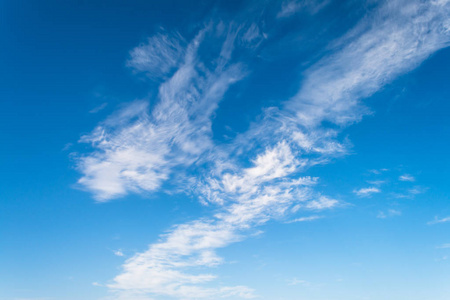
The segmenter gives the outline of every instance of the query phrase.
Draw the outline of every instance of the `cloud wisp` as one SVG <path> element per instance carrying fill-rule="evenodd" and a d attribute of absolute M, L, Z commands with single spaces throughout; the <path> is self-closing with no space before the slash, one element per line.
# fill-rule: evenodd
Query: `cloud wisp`
<path fill-rule="evenodd" d="M 415 178 L 412 176 L 408 174 L 404 174 L 400 176 L 399 179 L 400 181 L 413 182 L 415 181 Z"/>
<path fill-rule="evenodd" d="M 297 218 L 287 222 L 285 223 L 291 223 L 304 222 L 308 222 L 320 219 L 324 218 L 322 217 L 324 216 L 314 215 L 313 216 L 303 217 Z"/>
<path fill-rule="evenodd" d="M 389 1 L 382 5 L 375 14 L 365 19 L 336 43 L 342 50 L 324 58 L 315 65 L 306 73 L 306 77 L 297 95 L 288 103 L 288 107 L 294 112 L 300 124 L 310 127 L 319 126 L 324 120 L 340 125 L 350 124 L 360 120 L 364 114 L 370 113 L 358 101 L 371 95 L 398 76 L 415 68 L 432 54 L 438 50 L 448 46 L 450 41 L 450 25 L 448 21 L 449 1 Z"/>
<path fill-rule="evenodd" d="M 214 71 L 200 70 L 196 56 L 199 45 L 204 37 L 206 29 L 199 33 L 183 52 L 184 60 L 172 76 L 160 85 L 158 97 L 159 102 L 150 113 L 148 101 L 136 101 L 122 109 L 97 127 L 92 133 L 82 137 L 81 142 L 90 143 L 94 149 L 93 153 L 79 159 L 78 167 L 83 176 L 78 183 L 83 187 L 93 192 L 97 200 L 103 202 L 125 195 L 130 192 L 143 192 L 157 190 L 170 176 L 172 169 L 178 166 L 187 166 L 192 164 L 206 151 L 211 148 L 211 116 L 230 85 L 242 78 L 244 74 L 240 65 L 234 64 L 227 65 L 223 59 Z M 158 36 L 149 40 L 149 44 L 142 45 L 134 50 L 142 55 L 146 52 L 157 48 L 166 55 L 173 54 L 170 50 L 173 46 L 160 41 L 172 40 L 174 38 L 165 38 Z M 137 67 L 138 62 L 131 64 L 139 71 L 153 71 L 156 67 L 150 62 L 146 62 L 146 66 Z"/>
<path fill-rule="evenodd" d="M 367 188 L 363 188 L 356 190 L 354 190 L 354 192 L 357 196 L 362 197 L 369 197 L 373 194 L 382 192 L 381 191 L 379 188 L 375 187 L 369 187 Z"/>
<path fill-rule="evenodd" d="M 384 219 L 397 216 L 401 216 L 402 214 L 402 212 L 398 210 L 392 209 L 388 209 L 386 212 L 380 211 L 377 216 L 377 218 Z"/>
<path fill-rule="evenodd" d="M 448 217 L 441 218 L 435 217 L 434 220 L 428 222 L 427 224 L 430 225 L 438 224 L 442 223 L 446 223 L 450 222 L 450 216 Z"/>

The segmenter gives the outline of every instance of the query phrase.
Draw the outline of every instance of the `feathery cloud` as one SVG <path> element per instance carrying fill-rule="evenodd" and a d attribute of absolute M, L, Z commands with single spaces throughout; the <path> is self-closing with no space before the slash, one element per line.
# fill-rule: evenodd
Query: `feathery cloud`
<path fill-rule="evenodd" d="M 404 174 L 400 176 L 399 179 L 400 181 L 404 181 L 413 182 L 415 181 L 415 178 L 412 176 L 408 174 Z"/>
<path fill-rule="evenodd" d="M 445 249 L 450 248 L 450 243 L 445 243 L 447 244 L 443 244 L 436 247 L 438 249 Z"/>
<path fill-rule="evenodd" d="M 78 168 L 84 175 L 77 183 L 94 193 L 97 200 L 103 202 L 125 195 L 130 192 L 156 191 L 170 176 L 172 169 L 178 166 L 187 166 L 192 164 L 207 150 L 213 145 L 210 140 L 211 132 L 211 116 L 230 85 L 243 77 L 242 68 L 236 64 L 230 65 L 202 76 L 197 69 L 196 55 L 197 49 L 204 36 L 204 30 L 186 47 L 184 61 L 173 75 L 160 86 L 158 96 L 159 102 L 150 114 L 147 101 L 135 101 L 127 106 L 98 126 L 92 133 L 82 137 L 80 142 L 91 143 L 94 149 L 92 153 L 79 159 Z M 140 52 L 149 51 L 146 45 Z"/>
<path fill-rule="evenodd" d="M 394 79 L 399 75 L 409 71 L 416 67 L 436 51 L 449 45 L 450 39 L 450 24 L 448 20 L 449 6 L 448 1 L 432 1 L 428 2 L 416 1 L 388 1 L 370 18 L 366 18 L 337 43 L 343 49 L 324 58 L 306 72 L 306 77 L 297 95 L 287 105 L 295 113 L 298 121 L 304 126 L 313 127 L 320 125 L 324 120 L 340 125 L 346 125 L 360 120 L 368 111 L 358 101 L 375 93 L 384 85 Z"/>
<path fill-rule="evenodd" d="M 284 142 L 280 142 L 273 148 L 268 149 L 253 160 L 253 166 L 242 169 L 234 175 L 226 172 L 216 178 L 216 184 L 208 186 L 214 189 L 225 202 L 221 209 L 213 217 L 201 219 L 188 223 L 179 225 L 162 237 L 160 242 L 150 245 L 148 250 L 129 259 L 123 266 L 123 272 L 114 279 L 114 283 L 110 284 L 109 288 L 117 291 L 138 290 L 172 297 L 197 298 L 225 297 L 237 293 L 242 296 L 241 291 L 244 287 L 224 287 L 214 288 L 201 286 L 215 279 L 215 275 L 209 274 L 188 273 L 193 267 L 211 267 L 223 263 L 223 259 L 216 254 L 216 250 L 241 240 L 250 235 L 252 228 L 262 225 L 272 218 L 283 217 L 295 203 L 302 202 L 308 208 L 319 210 L 331 208 L 338 202 L 322 196 L 315 200 L 314 195 L 309 188 L 310 180 L 294 180 L 288 177 L 294 174 L 299 163 L 294 157 L 288 145 Z M 254 297 L 248 287 L 243 295 L 247 297 Z"/>
<path fill-rule="evenodd" d="M 362 188 L 358 190 L 355 190 L 353 191 L 357 196 L 362 197 L 366 197 L 370 196 L 375 193 L 379 193 L 382 191 L 378 188 L 374 187 L 370 187 L 366 188 Z"/>
<path fill-rule="evenodd" d="M 130 57 L 126 65 L 132 68 L 139 72 L 145 72 L 150 78 L 157 79 L 163 77 L 173 70 L 177 65 L 182 63 L 182 58 L 186 49 L 184 48 L 185 41 L 179 33 L 168 34 L 164 33 L 160 33 L 148 38 L 147 43 L 142 44 L 130 51 Z"/>
<path fill-rule="evenodd" d="M 401 211 L 393 209 L 390 209 L 385 212 L 381 211 L 378 213 L 377 218 L 384 219 L 389 217 L 400 216 L 402 215 Z"/>
<path fill-rule="evenodd" d="M 379 7 L 372 17 L 363 19 L 353 30 L 338 41 L 333 53 L 323 58 L 306 71 L 300 90 L 280 109 L 271 108 L 265 109 L 262 121 L 251 126 L 249 130 L 238 135 L 230 145 L 215 145 L 211 138 L 211 118 L 229 86 L 244 76 L 243 65 L 231 62 L 237 38 L 249 42 L 259 38 L 259 28 L 250 26 L 244 33 L 230 27 L 214 66 L 211 70 L 201 60 L 197 51 L 208 29 L 201 31 L 193 41 L 184 46 L 184 40 L 176 36 L 157 35 L 144 44 L 131 51 L 128 65 L 138 71 L 163 80 L 159 88 L 158 102 L 151 111 L 146 101 L 134 102 L 101 124 L 90 134 L 80 140 L 92 144 L 94 152 L 79 159 L 79 170 L 84 174 L 79 183 L 95 194 L 98 201 L 105 201 L 134 192 L 154 191 L 160 188 L 175 168 L 182 169 L 197 163 L 203 156 L 209 171 L 198 170 L 193 179 L 195 193 L 203 204 L 214 206 L 215 214 L 191 222 L 175 226 L 144 251 L 127 259 L 120 274 L 108 285 L 116 299 L 147 299 L 153 295 L 186 299 L 201 299 L 225 297 L 254 297 L 253 289 L 243 286 L 211 286 L 217 276 L 203 270 L 222 264 L 225 260 L 217 254 L 217 250 L 251 236 L 252 230 L 272 219 L 281 218 L 300 209 L 319 211 L 336 207 L 340 202 L 312 189 L 317 180 L 300 174 L 308 168 L 347 153 L 347 144 L 337 139 L 342 128 L 360 120 L 368 112 L 359 101 L 376 92 L 399 75 L 413 69 L 436 51 L 448 45 L 450 40 L 449 7 L 448 2 L 392 1 Z M 376 186 L 354 191 L 359 197 L 381 192 Z M 432 223 L 448 222 L 450 218 L 436 220 Z M 243 162 L 250 162 L 251 166 L 243 167 Z M 248 153 L 259 153 L 250 158 Z"/>
<path fill-rule="evenodd" d="M 426 224 L 431 225 L 442 223 L 445 223 L 450 222 L 450 217 L 441 218 L 435 217 L 434 220 L 430 221 Z"/>
<path fill-rule="evenodd" d="M 314 215 L 313 216 L 297 218 L 293 220 L 286 222 L 287 223 L 305 222 L 308 222 L 323 218 L 323 217 L 324 216 Z"/>

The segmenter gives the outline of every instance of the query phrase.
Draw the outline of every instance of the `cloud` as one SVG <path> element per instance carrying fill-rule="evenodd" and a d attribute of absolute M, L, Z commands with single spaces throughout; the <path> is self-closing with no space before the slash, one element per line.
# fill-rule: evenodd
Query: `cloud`
<path fill-rule="evenodd" d="M 313 216 L 297 218 L 293 220 L 286 222 L 287 223 L 305 222 L 307 222 L 312 221 L 323 218 L 323 216 L 313 215 Z"/>
<path fill-rule="evenodd" d="M 282 4 L 281 10 L 280 11 L 277 15 L 278 18 L 284 18 L 289 17 L 293 15 L 297 12 L 301 10 L 303 7 L 304 6 L 301 1 L 284 1 Z"/>
<path fill-rule="evenodd" d="M 445 223 L 450 222 L 450 217 L 441 218 L 435 217 L 433 221 L 430 221 L 426 224 L 431 225 L 442 223 Z"/>
<path fill-rule="evenodd" d="M 379 7 L 373 16 L 365 18 L 349 33 L 330 46 L 329 54 L 307 69 L 299 91 L 280 108 L 267 108 L 259 121 L 226 145 L 215 144 L 212 138 L 211 119 L 229 86 L 244 77 L 243 64 L 232 63 L 237 39 L 249 42 L 257 39 L 259 28 L 240 30 L 230 26 L 215 60 L 202 61 L 198 50 L 209 30 L 204 28 L 189 44 L 177 35 L 156 35 L 130 52 L 129 66 L 154 78 L 162 80 L 158 93 L 157 103 L 151 109 L 147 101 L 133 102 L 99 125 L 92 133 L 82 137 L 81 141 L 91 143 L 93 152 L 80 158 L 78 167 L 83 176 L 78 183 L 93 193 L 98 201 L 105 201 L 134 192 L 148 192 L 158 190 L 176 169 L 181 175 L 188 166 L 197 166 L 195 174 L 186 175 L 193 193 L 202 204 L 212 206 L 213 214 L 173 227 L 145 250 L 125 260 L 121 271 L 108 286 L 114 299 L 148 299 L 153 296 L 173 297 L 184 299 L 214 299 L 222 297 L 254 298 L 255 292 L 251 288 L 243 286 L 212 285 L 218 276 L 208 271 L 226 261 L 216 251 L 252 236 L 255 228 L 275 219 L 281 219 L 301 209 L 319 211 L 339 206 L 338 201 L 315 190 L 314 186 L 318 180 L 302 174 L 310 167 L 328 162 L 333 158 L 346 154 L 349 142 L 339 140 L 339 134 L 344 127 L 358 121 L 369 112 L 360 102 L 400 75 L 413 69 L 436 51 L 448 45 L 450 38 L 448 18 L 449 2 L 392 1 Z M 381 192 L 376 186 L 353 191 L 360 197 Z M 450 218 L 444 218 L 433 223 L 448 222 Z"/>
<path fill-rule="evenodd" d="M 329 209 L 334 207 L 339 203 L 337 200 L 329 198 L 325 196 L 320 196 L 319 199 L 311 201 L 308 203 L 307 203 L 305 207 L 308 209 L 317 210 Z"/>
<path fill-rule="evenodd" d="M 414 198 L 415 196 L 426 192 L 428 188 L 419 186 L 415 186 L 411 188 L 410 188 L 405 191 L 401 193 L 392 193 L 393 197 L 398 198 Z"/>
<path fill-rule="evenodd" d="M 368 197 L 375 193 L 379 193 L 382 191 L 378 188 L 374 187 L 369 187 L 367 188 L 362 188 L 358 190 L 355 190 L 353 191 L 357 196 L 362 197 Z"/>
<path fill-rule="evenodd" d="M 389 1 L 382 5 L 373 16 L 364 19 L 352 30 L 335 44 L 342 49 L 319 61 L 305 73 L 305 79 L 299 92 L 290 101 L 287 106 L 295 113 L 298 121 L 304 126 L 313 127 L 320 125 L 324 120 L 340 125 L 350 124 L 359 120 L 369 111 L 360 104 L 359 100 L 372 95 L 385 85 L 393 80 L 398 76 L 415 68 L 436 51 L 449 45 L 450 37 L 450 24 L 447 19 L 450 10 L 448 1 L 437 2 L 405 1 Z"/>
<path fill-rule="evenodd" d="M 383 169 L 375 169 L 369 170 L 369 172 L 375 174 L 375 175 L 379 175 L 383 172 L 386 172 L 390 170 L 386 168 L 381 168 Z"/>
<path fill-rule="evenodd" d="M 442 245 L 435 247 L 438 249 L 445 249 L 450 248 L 450 243 L 445 243 L 447 244 L 442 244 Z"/>
<path fill-rule="evenodd" d="M 415 181 L 415 178 L 412 176 L 408 174 L 404 174 L 400 176 L 399 179 L 400 181 L 404 181 L 413 182 Z"/>
<path fill-rule="evenodd" d="M 98 201 L 104 202 L 134 192 L 156 191 L 169 178 L 173 168 L 180 166 L 190 166 L 206 151 L 213 145 L 210 140 L 211 132 L 211 116 L 230 85 L 243 78 L 242 66 L 235 64 L 222 66 L 214 72 L 200 73 L 197 69 L 196 53 L 205 31 L 201 31 L 187 47 L 184 59 L 177 71 L 160 86 L 158 97 L 159 102 L 150 113 L 148 101 L 136 101 L 128 105 L 101 124 L 91 133 L 81 138 L 81 142 L 90 143 L 94 150 L 91 154 L 79 158 L 78 168 L 84 175 L 78 182 L 81 186 L 92 192 Z M 138 53 L 153 50 L 145 46 Z M 159 41 L 161 36 L 153 38 Z"/>
<path fill-rule="evenodd" d="M 311 14 L 315 14 L 326 6 L 330 2 L 329 0 L 321 1 L 301 0 L 303 1 L 296 0 L 291 1 L 284 1 L 281 6 L 281 10 L 277 14 L 277 18 L 286 18 L 290 17 L 303 10 L 307 11 Z"/>
<path fill-rule="evenodd" d="M 377 216 L 377 218 L 379 218 L 384 219 L 389 217 L 400 216 L 402 215 L 401 211 L 392 209 L 390 209 L 385 212 L 380 211 Z"/>
<path fill-rule="evenodd" d="M 148 38 L 147 43 L 143 43 L 137 47 L 130 51 L 130 57 L 126 65 L 132 68 L 139 72 L 145 72 L 150 77 L 156 79 L 164 76 L 174 69 L 177 65 L 182 63 L 182 58 L 184 54 L 185 50 L 184 46 L 185 42 L 179 33 L 168 34 L 160 33 Z"/>
<path fill-rule="evenodd" d="M 121 249 L 117 249 L 119 250 L 115 250 L 113 251 L 114 255 L 122 257 L 124 256 L 124 254 Z"/>
<path fill-rule="evenodd" d="M 288 285 L 298 285 L 307 286 L 311 286 L 311 283 L 307 281 L 303 280 L 300 280 L 296 278 L 292 278 L 294 279 L 288 280 Z"/>
<path fill-rule="evenodd" d="M 89 113 L 93 114 L 97 113 L 102 110 L 105 109 L 108 103 L 104 102 L 106 103 L 103 103 L 100 105 L 90 110 Z"/>
<path fill-rule="evenodd" d="M 217 278 L 212 273 L 188 273 L 198 267 L 212 267 L 223 263 L 223 259 L 217 255 L 216 250 L 242 240 L 251 234 L 254 227 L 262 225 L 271 219 L 283 217 L 295 203 L 305 203 L 305 207 L 318 210 L 330 208 L 337 204 L 336 200 L 321 196 L 317 199 L 310 189 L 311 180 L 308 178 L 292 179 L 300 163 L 293 155 L 287 142 L 279 142 L 276 146 L 267 149 L 253 160 L 252 166 L 240 169 L 233 175 L 227 171 L 214 178 L 207 179 L 204 183 L 206 189 L 213 189 L 223 201 L 222 207 L 213 217 L 200 219 L 192 222 L 175 226 L 171 231 L 161 237 L 161 241 L 151 245 L 148 250 L 127 260 L 123 267 L 123 271 L 108 287 L 119 292 L 125 290 L 144 290 L 148 293 L 183 298 L 209 298 L 234 296 L 253 297 L 251 289 L 240 286 L 220 287 L 215 288 L 202 286 Z M 200 189 L 206 196 L 212 194 Z"/>
<path fill-rule="evenodd" d="M 370 180 L 366 182 L 369 183 L 369 184 L 379 186 L 384 184 L 387 182 L 384 180 L 374 180 L 370 181 Z"/>

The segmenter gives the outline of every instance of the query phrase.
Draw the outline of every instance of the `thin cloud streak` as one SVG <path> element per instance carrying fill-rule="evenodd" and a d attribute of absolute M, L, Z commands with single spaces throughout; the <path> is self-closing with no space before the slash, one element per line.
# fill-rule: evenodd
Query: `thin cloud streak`
<path fill-rule="evenodd" d="M 426 224 L 431 225 L 437 224 L 450 222 L 450 217 L 441 218 L 435 217 L 433 221 L 430 221 Z"/>
<path fill-rule="evenodd" d="M 297 218 L 293 220 L 286 222 L 287 223 L 291 223 L 304 222 L 308 222 L 320 219 L 324 218 L 322 217 L 324 216 L 313 215 L 313 216 Z"/>
<path fill-rule="evenodd" d="M 355 190 L 353 191 L 357 196 L 362 197 L 367 197 L 371 196 L 371 195 L 376 193 L 380 193 L 381 191 L 379 188 L 375 187 L 369 187 L 367 188 L 362 188 L 358 190 Z"/>
<path fill-rule="evenodd" d="M 399 179 L 401 181 L 414 182 L 415 180 L 416 179 L 412 176 L 408 174 L 404 174 L 400 176 Z"/>
<path fill-rule="evenodd" d="M 359 103 L 360 99 L 370 96 L 398 76 L 415 68 L 436 51 L 448 46 L 450 41 L 450 25 L 448 18 L 450 10 L 448 1 L 432 1 L 428 2 L 412 1 L 388 1 L 376 12 L 372 18 L 366 18 L 351 31 L 348 35 L 343 37 L 337 44 L 344 45 L 343 49 L 323 59 L 306 72 L 306 77 L 299 92 L 289 102 L 287 106 L 296 116 L 299 123 L 308 127 L 317 127 L 325 120 L 342 126 L 361 120 L 362 116 L 370 112 Z"/>

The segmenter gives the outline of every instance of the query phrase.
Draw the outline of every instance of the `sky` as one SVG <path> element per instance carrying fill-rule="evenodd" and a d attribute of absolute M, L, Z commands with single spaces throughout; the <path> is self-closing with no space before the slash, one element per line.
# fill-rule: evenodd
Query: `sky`
<path fill-rule="evenodd" d="M 316 0 L 213 1 L 73 0 L 4 0 L 0 2 L 0 32 L 3 41 L 0 53 L 0 300 L 150 300 L 181 299 L 342 300 L 450 300 L 450 117 L 450 0 Z"/>

